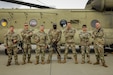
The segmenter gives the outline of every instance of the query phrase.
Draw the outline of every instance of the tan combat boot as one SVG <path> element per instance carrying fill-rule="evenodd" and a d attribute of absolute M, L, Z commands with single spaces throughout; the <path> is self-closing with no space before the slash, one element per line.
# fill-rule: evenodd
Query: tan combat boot
<path fill-rule="evenodd" d="M 77 57 L 75 57 L 75 64 L 78 64 Z"/>
<path fill-rule="evenodd" d="M 39 64 L 39 60 L 36 60 L 36 61 L 35 65 Z"/>
<path fill-rule="evenodd" d="M 91 64 L 93 63 L 89 60 L 89 61 L 86 62 L 90 64 Z"/>
<path fill-rule="evenodd" d="M 103 62 L 102 66 L 107 67 L 109 67 L 104 63 Z"/>
<path fill-rule="evenodd" d="M 21 65 L 17 62 L 15 62 L 15 65 Z"/>
<path fill-rule="evenodd" d="M 61 58 L 62 57 L 58 56 L 57 55 L 58 63 L 61 63 Z"/>
<path fill-rule="evenodd" d="M 84 64 L 86 62 L 82 60 L 81 64 Z"/>
<path fill-rule="evenodd" d="M 66 63 L 66 59 L 65 57 L 62 63 Z"/>
<path fill-rule="evenodd" d="M 39 56 L 36 57 L 36 61 L 35 65 L 39 64 Z"/>
<path fill-rule="evenodd" d="M 39 64 L 39 61 L 36 61 L 35 65 Z"/>
<path fill-rule="evenodd" d="M 9 62 L 8 61 L 6 66 L 10 66 L 12 64 Z"/>
<path fill-rule="evenodd" d="M 98 61 L 93 64 L 93 65 L 97 65 L 100 64 L 99 60 L 96 60 Z"/>
<path fill-rule="evenodd" d="M 50 64 L 50 60 L 47 60 L 47 64 Z"/>
<path fill-rule="evenodd" d="M 22 65 L 26 64 L 26 62 L 27 61 L 23 60 Z"/>
<path fill-rule="evenodd" d="M 28 63 L 32 63 L 32 60 L 31 62 L 29 57 L 28 60 L 27 64 Z"/>
<path fill-rule="evenodd" d="M 58 59 L 58 63 L 61 63 L 61 59 Z"/>
<path fill-rule="evenodd" d="M 44 60 L 42 60 L 41 64 L 45 64 Z"/>

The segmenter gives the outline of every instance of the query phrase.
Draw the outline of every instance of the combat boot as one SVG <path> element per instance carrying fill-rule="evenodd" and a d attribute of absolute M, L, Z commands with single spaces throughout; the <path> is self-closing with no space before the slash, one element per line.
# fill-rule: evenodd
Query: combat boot
<path fill-rule="evenodd" d="M 109 67 L 104 63 L 103 62 L 102 66 L 107 67 Z"/>
<path fill-rule="evenodd" d="M 45 64 L 44 60 L 42 60 L 41 64 Z"/>
<path fill-rule="evenodd" d="M 75 60 L 75 64 L 78 64 L 77 57 L 78 56 L 74 56 Z"/>
<path fill-rule="evenodd" d="M 58 59 L 58 63 L 61 63 L 61 59 Z"/>
<path fill-rule="evenodd" d="M 50 60 L 47 60 L 47 64 L 50 64 Z"/>
<path fill-rule="evenodd" d="M 58 60 L 58 63 L 61 63 L 61 57 L 59 56 L 57 56 Z"/>
<path fill-rule="evenodd" d="M 26 62 L 27 61 L 23 60 L 22 65 L 26 64 Z"/>
<path fill-rule="evenodd" d="M 66 63 L 66 59 L 65 57 L 62 63 Z"/>
<path fill-rule="evenodd" d="M 90 64 L 91 64 L 93 63 L 89 60 L 89 61 L 86 62 Z"/>
<path fill-rule="evenodd" d="M 10 66 L 11 64 L 11 62 L 7 62 L 7 65 L 5 66 Z"/>
<path fill-rule="evenodd" d="M 39 61 L 36 61 L 35 65 L 39 64 Z"/>
<path fill-rule="evenodd" d="M 31 62 L 29 57 L 28 60 L 27 64 L 28 63 L 32 63 L 32 60 Z"/>
<path fill-rule="evenodd" d="M 97 65 L 100 64 L 99 59 L 98 61 L 93 64 L 93 65 Z"/>
<path fill-rule="evenodd" d="M 39 64 L 39 57 L 36 57 L 36 61 L 35 65 Z"/>
<path fill-rule="evenodd" d="M 92 64 L 92 62 L 90 60 L 90 55 L 87 55 L 87 61 L 88 59 L 87 63 Z"/>
<path fill-rule="evenodd" d="M 17 62 L 15 62 L 15 65 L 21 65 Z"/>
<path fill-rule="evenodd" d="M 85 62 L 86 61 L 82 61 L 81 64 L 84 64 Z"/>

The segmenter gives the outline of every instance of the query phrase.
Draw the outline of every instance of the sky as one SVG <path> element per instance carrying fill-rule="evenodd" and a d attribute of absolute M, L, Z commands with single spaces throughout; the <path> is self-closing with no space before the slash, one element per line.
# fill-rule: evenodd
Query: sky
<path fill-rule="evenodd" d="M 86 4 L 88 0 L 19 0 L 17 1 L 22 1 L 36 4 L 44 5 L 57 8 L 58 9 L 84 9 Z M 31 8 L 26 6 L 14 4 L 0 1 L 0 8 L 21 8 L 19 9 L 28 8 L 28 9 Z"/>

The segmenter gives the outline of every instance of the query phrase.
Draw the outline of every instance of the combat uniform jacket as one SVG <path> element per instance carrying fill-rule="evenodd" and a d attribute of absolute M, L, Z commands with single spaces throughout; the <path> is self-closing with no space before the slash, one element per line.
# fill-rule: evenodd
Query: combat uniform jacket
<path fill-rule="evenodd" d="M 32 30 L 28 30 L 30 29 L 27 30 L 23 30 L 21 33 L 22 38 L 22 42 L 26 44 L 31 44 L 31 38 L 33 34 L 32 35 Z"/>
<path fill-rule="evenodd" d="M 50 29 L 48 35 L 49 35 L 50 43 L 53 43 L 55 41 L 59 42 L 61 38 L 61 34 L 62 34 L 61 30 L 57 29 Z"/>
<path fill-rule="evenodd" d="M 74 37 L 76 30 L 74 28 L 68 29 L 67 28 L 64 30 L 64 34 L 66 43 L 75 43 Z"/>
<path fill-rule="evenodd" d="M 4 44 L 6 47 L 16 47 L 20 40 L 20 39 L 19 35 L 14 32 L 9 32 L 5 35 Z M 14 42 L 15 39 L 17 42 Z"/>
<path fill-rule="evenodd" d="M 82 46 L 86 46 L 87 44 L 87 46 L 90 44 L 89 40 L 91 35 L 89 32 L 82 32 L 79 34 L 80 40 L 80 45 Z"/>
<path fill-rule="evenodd" d="M 104 32 L 102 28 L 98 29 L 95 29 L 93 32 L 94 44 L 99 45 L 104 45 Z"/>
<path fill-rule="evenodd" d="M 48 39 L 47 34 L 44 32 L 39 31 L 35 36 L 35 41 L 38 46 L 45 46 L 49 43 L 47 41 Z"/>

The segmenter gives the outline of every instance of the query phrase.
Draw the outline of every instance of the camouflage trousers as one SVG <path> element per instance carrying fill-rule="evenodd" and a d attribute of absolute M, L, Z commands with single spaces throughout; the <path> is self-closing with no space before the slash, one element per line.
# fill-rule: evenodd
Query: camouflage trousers
<path fill-rule="evenodd" d="M 12 60 L 12 52 L 13 50 L 15 62 L 18 62 L 18 54 L 17 56 L 18 48 L 16 47 L 9 47 L 7 48 L 8 58 L 8 62 L 11 62 Z"/>
<path fill-rule="evenodd" d="M 66 59 L 68 54 L 69 48 L 70 47 L 73 53 L 74 58 L 77 58 L 77 53 L 75 49 L 75 44 L 73 43 L 66 43 L 65 48 L 66 48 L 65 51 L 64 55 L 64 59 Z"/>
<path fill-rule="evenodd" d="M 85 53 L 87 57 L 87 61 L 90 61 L 90 50 L 89 46 L 81 46 L 81 51 L 82 57 L 82 61 L 85 61 Z"/>
<path fill-rule="evenodd" d="M 26 59 L 26 56 L 28 52 L 28 59 L 32 58 L 31 57 L 31 44 L 25 44 L 24 42 L 23 47 L 23 61 L 27 60 Z"/>
<path fill-rule="evenodd" d="M 48 60 L 51 60 L 52 58 L 52 56 L 54 49 L 52 46 L 49 48 L 49 51 Z M 60 55 L 60 46 L 58 44 L 57 49 L 57 50 L 59 53 Z M 57 59 L 60 60 L 61 60 L 61 56 L 60 58 L 58 54 L 57 55 Z"/>
<path fill-rule="evenodd" d="M 104 56 L 104 46 L 103 45 L 99 45 L 95 44 L 94 47 L 96 59 L 97 61 L 101 60 L 102 63 L 105 63 Z"/>
<path fill-rule="evenodd" d="M 35 52 L 36 52 L 36 59 L 39 60 L 40 52 L 41 54 L 41 59 L 42 61 L 45 60 L 45 48 L 46 50 L 45 46 L 37 46 L 37 48 Z"/>

